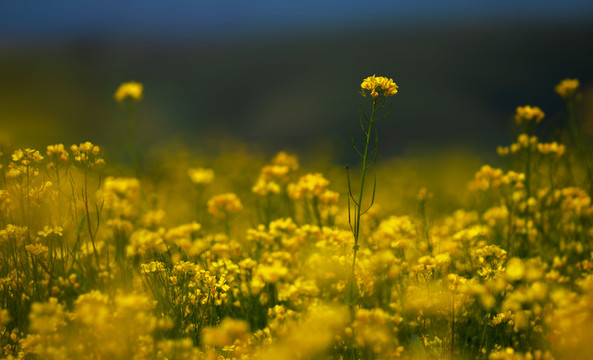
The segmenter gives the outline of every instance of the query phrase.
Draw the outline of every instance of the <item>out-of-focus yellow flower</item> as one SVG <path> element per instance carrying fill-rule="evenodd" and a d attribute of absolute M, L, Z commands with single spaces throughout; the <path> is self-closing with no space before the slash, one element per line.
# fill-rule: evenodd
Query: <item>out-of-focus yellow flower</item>
<path fill-rule="evenodd" d="M 498 155 L 503 156 L 505 156 L 509 154 L 509 147 L 498 146 L 497 149 L 497 151 Z"/>
<path fill-rule="evenodd" d="M 506 272 L 507 280 L 511 281 L 515 281 L 520 280 L 524 277 L 525 273 L 525 266 L 523 262 L 520 258 L 514 257 L 509 260 L 507 264 Z"/>
<path fill-rule="evenodd" d="M 577 79 L 563 79 L 559 84 L 555 86 L 555 92 L 563 98 L 569 98 L 573 96 L 577 90 L 579 86 L 579 80 Z"/>
<path fill-rule="evenodd" d="M 240 200 L 235 193 L 227 193 L 214 196 L 208 202 L 208 212 L 214 216 L 221 219 L 227 218 L 230 214 L 235 214 L 243 210 L 243 206 Z"/>
<path fill-rule="evenodd" d="M 521 107 L 517 107 L 515 117 L 517 124 L 520 124 L 524 122 L 528 123 L 529 122 L 534 121 L 537 125 L 537 123 L 541 122 L 545 115 L 543 111 L 539 107 L 535 106 L 533 107 L 528 105 Z"/>
<path fill-rule="evenodd" d="M 138 179 L 134 178 L 116 178 L 109 176 L 103 182 L 100 189 L 97 192 L 97 198 L 101 200 L 103 204 L 103 208 L 109 213 L 111 217 L 118 217 L 131 219 L 138 216 L 140 209 L 140 184 Z"/>
<path fill-rule="evenodd" d="M 114 98 L 119 102 L 121 102 L 128 98 L 137 101 L 141 101 L 143 94 L 143 84 L 136 82 L 132 81 L 130 82 L 122 83 L 114 94 Z"/>
<path fill-rule="evenodd" d="M 142 274 L 156 273 L 160 272 L 164 272 L 166 269 L 163 263 L 158 261 L 151 261 L 150 263 L 146 263 L 140 264 Z"/>
<path fill-rule="evenodd" d="M 55 145 L 51 145 L 47 146 L 47 155 L 50 159 L 54 160 L 58 160 L 63 162 L 67 162 L 69 157 L 69 155 L 65 148 L 63 144 L 57 144 Z"/>
<path fill-rule="evenodd" d="M 382 95 L 385 97 L 396 95 L 398 91 L 398 86 L 393 79 L 384 77 L 377 77 L 375 75 L 365 78 L 361 84 L 361 96 L 366 97 L 365 90 L 371 91 L 371 96 L 376 99 L 379 95 L 378 91 L 382 91 Z"/>
<path fill-rule="evenodd" d="M 46 334 L 55 332 L 60 328 L 66 325 L 65 318 L 64 308 L 62 304 L 58 303 L 57 299 L 52 297 L 48 302 L 42 303 L 37 302 L 32 304 L 29 316 L 30 320 L 30 330 L 35 333 L 42 334 Z"/>
<path fill-rule="evenodd" d="M 291 155 L 283 151 L 280 151 L 280 152 L 276 154 L 274 158 L 270 161 L 274 165 L 286 166 L 291 170 L 297 170 L 299 167 L 298 159 L 296 155 Z"/>
<path fill-rule="evenodd" d="M 421 187 L 416 197 L 417 200 L 420 201 L 425 201 L 430 200 L 432 199 L 434 195 L 433 193 L 428 191 L 425 187 Z"/>
<path fill-rule="evenodd" d="M 309 173 L 301 177 L 296 184 L 291 183 L 288 187 L 289 196 L 293 199 L 301 199 L 305 196 L 311 198 L 314 196 L 318 197 L 322 195 L 326 188 L 329 184 L 329 181 L 323 177 L 322 173 L 317 173 L 313 174 Z"/>
<path fill-rule="evenodd" d="M 322 203 L 326 205 L 334 205 L 338 202 L 339 198 L 339 193 L 326 189 L 327 190 L 323 191 L 319 197 Z"/>
<path fill-rule="evenodd" d="M 39 231 L 38 230 L 38 235 L 43 237 L 46 238 L 52 234 L 56 234 L 58 236 L 63 236 L 63 228 L 59 226 L 51 227 L 46 225 L 43 230 Z"/>
<path fill-rule="evenodd" d="M 553 154 L 557 156 L 558 157 L 562 156 L 565 152 L 566 149 L 565 146 L 556 142 L 551 142 L 553 143 L 538 143 L 537 146 L 538 151 L 542 154 Z"/>
<path fill-rule="evenodd" d="M 23 150 L 22 149 L 18 149 L 13 153 L 11 158 L 12 160 L 9 165 L 9 170 L 6 174 L 6 178 L 17 178 L 21 176 L 25 176 L 34 177 L 38 175 L 39 171 L 36 165 L 44 159 L 40 154 L 38 150 L 28 148 Z"/>
<path fill-rule="evenodd" d="M 196 168 L 189 168 L 188 171 L 188 175 L 192 183 L 196 185 L 205 185 L 211 183 L 214 177 L 214 173 L 212 169 Z"/>
<path fill-rule="evenodd" d="M 245 341 L 249 336 L 249 327 L 247 323 L 241 320 L 237 320 L 229 318 L 225 318 L 217 328 L 211 327 L 207 328 L 204 333 L 204 343 L 213 346 L 227 346 L 232 344 L 236 340 Z"/>

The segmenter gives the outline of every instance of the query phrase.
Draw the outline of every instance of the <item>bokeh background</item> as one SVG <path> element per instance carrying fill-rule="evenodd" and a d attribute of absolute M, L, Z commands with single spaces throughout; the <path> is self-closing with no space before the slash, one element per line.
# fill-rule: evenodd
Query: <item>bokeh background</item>
<path fill-rule="evenodd" d="M 307 1 L 167 1 L 128 0 L 87 2 L 22 0 L 0 2 L 0 126 L 3 139 L 22 146 L 40 147 L 54 142 L 75 143 L 88 140 L 116 148 L 125 141 L 125 113 L 112 98 L 119 83 L 133 80 L 145 84 L 144 100 L 138 107 L 137 128 L 140 145 L 146 147 L 179 140 L 191 146 L 206 146 L 219 140 L 255 143 L 271 152 L 281 150 L 331 152 L 336 161 L 346 161 L 353 155 L 348 134 L 349 129 L 358 130 L 359 84 L 364 77 L 374 74 L 393 77 L 400 86 L 389 120 L 379 123 L 381 154 L 396 155 L 455 147 L 492 152 L 497 145 L 510 143 L 513 132 L 511 119 L 517 105 L 538 105 L 548 114 L 539 131 L 552 131 L 564 122 L 562 102 L 552 89 L 562 78 L 579 78 L 583 86 L 582 106 L 592 106 L 590 90 L 593 80 L 593 1 L 461 1 Z"/>

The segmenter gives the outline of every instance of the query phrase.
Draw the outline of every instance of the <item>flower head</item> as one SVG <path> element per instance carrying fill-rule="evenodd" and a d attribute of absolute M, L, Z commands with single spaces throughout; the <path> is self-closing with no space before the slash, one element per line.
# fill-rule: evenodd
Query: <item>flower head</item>
<path fill-rule="evenodd" d="M 139 102 L 142 98 L 143 92 L 143 84 L 136 82 L 132 81 L 130 82 L 122 83 L 114 94 L 114 98 L 119 102 L 121 102 L 128 98 Z"/>
<path fill-rule="evenodd" d="M 233 193 L 227 193 L 213 196 L 208 202 L 208 212 L 217 218 L 221 219 L 225 219 L 230 215 L 235 214 L 243 210 L 243 206 L 239 198 Z"/>
<path fill-rule="evenodd" d="M 206 185 L 212 182 L 213 178 L 214 178 L 214 174 L 213 170 L 209 169 L 199 168 L 189 168 L 188 171 L 188 175 L 192 183 L 196 185 Z"/>
<path fill-rule="evenodd" d="M 526 123 L 533 121 L 537 123 L 541 122 L 544 117 L 544 112 L 540 108 L 536 106 L 533 107 L 529 106 L 525 106 L 521 107 L 517 107 L 515 117 L 517 124 Z"/>
<path fill-rule="evenodd" d="M 361 84 L 361 95 L 366 98 L 366 94 L 365 90 L 371 91 L 371 96 L 375 99 L 380 95 L 379 92 L 381 92 L 384 97 L 392 96 L 398 93 L 398 86 L 393 79 L 384 77 L 377 77 L 375 75 L 365 78 Z"/>
<path fill-rule="evenodd" d="M 58 144 L 54 145 L 51 145 L 47 146 L 47 155 L 51 160 L 55 160 L 59 161 L 64 162 L 64 163 L 68 161 L 69 155 L 63 144 Z"/>
<path fill-rule="evenodd" d="M 12 178 L 17 178 L 23 175 L 26 176 L 37 176 L 39 172 L 37 165 L 43 158 L 37 150 L 28 148 L 26 149 L 18 149 L 13 153 L 11 158 L 12 160 L 9 165 L 9 170 L 6 175 L 7 177 Z"/>
<path fill-rule="evenodd" d="M 72 152 L 75 164 L 90 168 L 94 167 L 96 165 L 105 164 L 104 160 L 99 156 L 100 152 L 99 146 L 95 145 L 88 141 L 80 144 L 79 145 L 73 144 L 70 148 Z"/>
<path fill-rule="evenodd" d="M 568 98 L 572 97 L 575 93 L 579 86 L 579 80 L 577 79 L 563 79 L 555 88 L 555 92 L 563 98 Z"/>

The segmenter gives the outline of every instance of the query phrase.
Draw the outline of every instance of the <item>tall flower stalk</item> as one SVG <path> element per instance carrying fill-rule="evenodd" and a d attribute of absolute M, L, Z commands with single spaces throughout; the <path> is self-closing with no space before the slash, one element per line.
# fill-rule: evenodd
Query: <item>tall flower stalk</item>
<path fill-rule="evenodd" d="M 85 217 L 87 225 L 97 269 L 99 272 L 101 269 L 98 251 L 95 239 L 100 225 L 99 216 L 100 209 L 95 203 L 97 222 L 94 230 L 91 221 L 91 215 L 89 207 L 90 202 L 88 192 L 88 184 L 90 173 L 95 166 L 105 164 L 104 160 L 100 156 L 100 150 L 99 146 L 95 145 L 88 141 L 79 145 L 73 144 L 70 148 L 73 154 L 75 165 L 79 166 L 82 170 L 84 178 L 83 186 L 81 190 L 81 196 L 85 211 Z"/>
<path fill-rule="evenodd" d="M 140 168 L 136 143 L 136 138 L 134 122 L 135 115 L 134 108 L 135 102 L 142 100 L 143 94 L 143 84 L 132 81 L 131 82 L 123 83 L 119 86 L 114 96 L 114 97 L 118 102 L 126 107 L 128 121 L 127 125 L 128 129 L 128 149 L 131 163 L 136 173 L 136 176 L 139 176 Z"/>
<path fill-rule="evenodd" d="M 576 149 L 578 158 L 586 171 L 587 181 L 590 187 L 590 191 L 593 191 L 593 160 L 591 157 L 591 145 L 587 140 L 583 133 L 581 124 L 578 122 L 576 109 L 577 93 L 580 84 L 578 79 L 563 79 L 555 88 L 555 92 L 564 99 L 568 113 L 570 135 L 574 149 Z"/>
<path fill-rule="evenodd" d="M 360 226 L 360 218 L 373 206 L 376 187 L 376 176 L 373 184 L 372 197 L 368 206 L 362 206 L 367 169 L 375 165 L 378 153 L 378 140 L 377 129 L 372 127 L 377 120 L 387 118 L 390 112 L 391 106 L 385 108 L 387 98 L 398 93 L 398 86 L 391 78 L 373 76 L 365 78 L 361 85 L 361 95 L 369 101 L 370 115 L 365 110 L 365 105 L 361 101 L 359 113 L 360 125 L 363 132 L 364 146 L 363 151 L 357 146 L 352 133 L 351 138 L 353 147 L 359 156 L 361 161 L 360 189 L 357 195 L 353 193 L 348 166 L 347 170 L 348 190 L 348 207 L 349 223 L 354 239 L 352 265 L 345 291 L 345 302 L 350 305 L 358 303 L 360 297 L 357 283 L 355 277 L 356 256 L 359 248 Z M 370 141 L 374 138 L 372 148 Z M 385 115 L 380 115 L 382 111 Z"/>

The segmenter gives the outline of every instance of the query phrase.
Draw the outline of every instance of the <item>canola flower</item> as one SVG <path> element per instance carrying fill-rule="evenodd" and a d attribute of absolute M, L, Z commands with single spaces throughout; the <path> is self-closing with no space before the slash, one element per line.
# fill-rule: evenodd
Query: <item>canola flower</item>
<path fill-rule="evenodd" d="M 142 100 L 143 94 L 143 85 L 140 83 L 131 81 L 129 82 L 123 83 L 119 86 L 114 95 L 115 100 L 119 102 L 123 102 L 124 100 L 129 99 L 134 101 L 138 101 Z"/>
<path fill-rule="evenodd" d="M 577 79 L 565 79 L 555 86 L 555 92 L 563 98 L 569 98 L 573 96 L 576 92 L 579 86 L 579 80 Z"/>
<path fill-rule="evenodd" d="M 87 141 L 78 145 L 74 144 L 70 147 L 71 152 L 72 151 L 74 163 L 83 167 L 91 168 L 97 165 L 105 164 L 104 159 L 99 156 L 100 152 L 100 147 L 91 143 Z"/>
<path fill-rule="evenodd" d="M 369 152 L 373 123 L 379 119 L 378 112 L 384 108 L 386 98 L 395 95 L 398 91 L 398 87 L 392 79 L 384 77 L 377 77 L 374 75 L 364 79 L 361 85 L 361 96 L 366 97 L 365 90 L 370 92 L 372 98 L 371 105 L 371 114 L 367 115 L 362 104 L 360 112 L 360 124 L 363 131 L 364 146 L 364 150 L 360 150 L 356 145 L 352 136 L 352 142 L 354 149 L 360 157 L 361 163 L 360 189 L 358 193 L 358 198 L 355 198 L 350 183 L 350 176 L 348 172 L 348 220 L 354 238 L 353 253 L 353 257 L 350 276 L 347 283 L 347 288 L 345 294 L 345 301 L 351 305 L 357 303 L 359 299 L 357 280 L 355 278 L 355 272 L 356 258 L 359 247 L 360 226 L 361 218 L 372 206 L 374 202 L 376 183 L 376 179 L 373 187 L 371 203 L 363 211 L 363 199 L 366 171 L 375 164 L 378 153 L 378 136 L 375 128 L 375 140 L 373 148 Z M 389 115 L 390 107 L 382 117 L 384 119 Z M 379 102 L 378 98 L 379 94 L 378 89 L 384 97 Z M 352 202 L 354 211 L 351 215 L 351 209 L 350 202 Z"/>
<path fill-rule="evenodd" d="M 124 83 L 119 86 L 114 95 L 115 100 L 122 105 L 124 105 L 127 110 L 127 143 L 130 160 L 137 176 L 139 175 L 140 167 L 140 159 L 136 143 L 135 124 L 135 114 L 134 103 L 142 100 L 143 96 L 143 85 L 140 83 L 132 81 Z"/>
<path fill-rule="evenodd" d="M 236 214 L 243 210 L 243 206 L 240 200 L 235 193 L 224 193 L 212 197 L 208 202 L 208 212 L 217 218 L 222 219 L 226 219 L 231 215 Z"/>
<path fill-rule="evenodd" d="M 521 106 L 517 107 L 515 116 L 515 120 L 517 124 L 528 123 L 532 122 L 539 123 L 543 120 L 545 114 L 539 107 L 535 106 L 533 107 L 528 105 L 526 106 Z"/>
<path fill-rule="evenodd" d="M 373 99 L 376 99 L 380 94 L 386 97 L 392 96 L 398 93 L 398 85 L 391 78 L 381 77 L 377 77 L 375 75 L 365 78 L 361 84 L 361 95 L 366 98 L 366 94 L 365 90 L 369 91 Z"/>
<path fill-rule="evenodd" d="M 191 182 L 196 185 L 206 185 L 212 182 L 214 178 L 214 174 L 213 170 L 209 169 L 199 168 L 190 168 L 187 172 Z"/>

